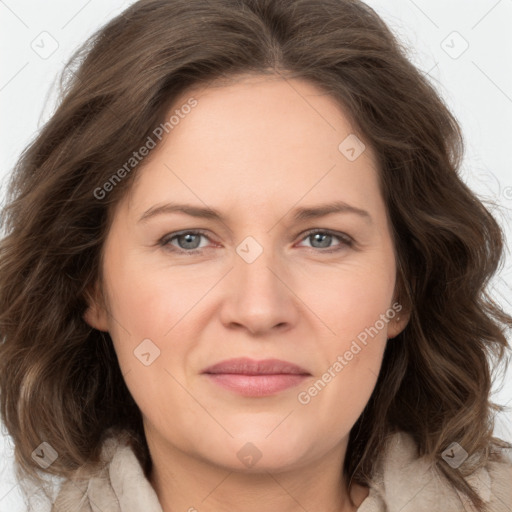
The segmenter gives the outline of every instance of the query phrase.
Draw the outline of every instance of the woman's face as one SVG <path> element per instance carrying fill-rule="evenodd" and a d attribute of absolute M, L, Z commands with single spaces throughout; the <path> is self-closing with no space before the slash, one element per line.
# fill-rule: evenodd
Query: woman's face
<path fill-rule="evenodd" d="M 227 468 L 291 469 L 334 453 L 343 456 L 350 429 L 361 414 L 375 386 L 387 339 L 396 336 L 408 319 L 394 299 L 395 258 L 385 206 L 378 187 L 376 161 L 370 147 L 360 146 L 351 126 L 333 99 L 306 81 L 263 77 L 247 77 L 234 85 L 190 91 L 175 104 L 169 116 L 179 110 L 179 120 L 147 160 L 141 162 L 136 183 L 118 206 L 104 249 L 104 291 L 107 307 L 92 302 L 84 317 L 90 325 L 110 333 L 126 383 L 142 413 L 149 446 L 163 446 Z M 238 357 L 256 361 L 275 359 L 298 366 L 298 374 L 281 365 L 227 365 L 216 374 L 204 372 L 210 366 Z M 335 203 L 350 205 L 336 212 L 314 215 L 311 210 Z M 154 210 L 169 203 L 187 205 L 193 215 L 174 208 Z M 206 208 L 217 211 L 219 216 L 199 214 Z M 183 107 L 191 97 L 198 103 L 192 108 Z"/>

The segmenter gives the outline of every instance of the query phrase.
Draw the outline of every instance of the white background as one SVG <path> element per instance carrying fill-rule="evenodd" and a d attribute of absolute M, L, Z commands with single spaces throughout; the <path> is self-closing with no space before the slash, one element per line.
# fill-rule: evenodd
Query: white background
<path fill-rule="evenodd" d="M 495 202 L 497 206 L 491 208 L 510 240 L 510 209 L 512 205 L 512 159 L 510 151 L 512 140 L 512 0 L 481 0 L 469 2 L 461 0 L 368 0 L 368 4 L 376 10 L 409 48 L 409 57 L 433 82 L 461 124 L 465 135 L 466 153 L 463 168 L 464 179 L 481 199 Z M 55 99 L 55 90 L 51 89 L 57 76 L 72 53 L 94 31 L 133 2 L 117 0 L 86 0 L 74 1 L 54 0 L 42 2 L 23 0 L 0 0 L 0 104 L 2 135 L 0 139 L 0 179 L 5 180 L 21 151 L 51 114 Z M 12 443 L 3 426 L 0 436 L 0 512 L 24 511 L 12 472 Z M 508 312 L 512 311 L 512 263 L 508 254 L 501 273 L 494 281 L 494 297 Z M 512 371 L 497 381 L 493 398 L 499 404 L 512 406 Z M 512 415 L 510 410 L 497 418 L 496 434 L 512 443 Z"/>

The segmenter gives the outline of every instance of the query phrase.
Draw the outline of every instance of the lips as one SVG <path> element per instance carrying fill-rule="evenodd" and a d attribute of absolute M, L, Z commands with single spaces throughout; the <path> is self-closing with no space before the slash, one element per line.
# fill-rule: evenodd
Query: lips
<path fill-rule="evenodd" d="M 276 375 L 280 374 L 301 375 L 311 375 L 306 370 L 290 362 L 277 359 L 269 359 L 257 361 L 247 358 L 238 358 L 224 361 L 218 363 L 205 369 L 202 373 L 215 374 L 221 374 L 258 375 Z"/>
<path fill-rule="evenodd" d="M 300 366 L 293 363 L 276 359 L 269 359 L 257 361 L 247 358 L 239 358 L 220 362 L 205 369 L 202 373 L 212 382 L 230 391 L 246 397 L 261 397 L 274 395 L 291 387 L 297 386 L 312 375 Z"/>

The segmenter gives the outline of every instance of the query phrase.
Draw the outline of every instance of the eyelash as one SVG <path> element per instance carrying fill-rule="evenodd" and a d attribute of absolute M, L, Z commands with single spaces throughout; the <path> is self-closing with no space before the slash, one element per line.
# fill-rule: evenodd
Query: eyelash
<path fill-rule="evenodd" d="M 197 235 L 201 235 L 211 241 L 211 240 L 203 230 L 186 230 L 166 235 L 159 240 L 159 245 L 163 246 L 166 250 L 180 254 L 194 255 L 201 253 L 206 248 L 200 249 L 184 250 L 171 245 L 170 242 L 180 236 L 188 234 Z M 309 249 L 317 250 L 321 253 L 334 253 L 339 251 L 346 247 L 350 248 L 354 246 L 354 240 L 346 234 L 338 233 L 328 230 L 315 228 L 306 232 L 303 236 L 301 240 L 302 241 L 311 236 L 318 233 L 325 234 L 339 239 L 341 243 L 334 249 L 318 249 L 310 246 Z"/>

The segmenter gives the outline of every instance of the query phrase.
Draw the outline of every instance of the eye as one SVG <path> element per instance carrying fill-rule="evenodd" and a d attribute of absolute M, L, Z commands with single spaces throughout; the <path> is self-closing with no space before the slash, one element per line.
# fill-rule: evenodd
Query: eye
<path fill-rule="evenodd" d="M 160 244 L 170 250 L 179 252 L 190 253 L 194 253 L 201 252 L 199 245 L 201 237 L 209 239 L 202 231 L 192 230 L 194 231 L 185 231 L 171 234 L 161 239 Z M 170 243 L 174 240 L 178 242 L 178 247 Z"/>
<path fill-rule="evenodd" d="M 169 251 L 185 254 L 195 254 L 200 253 L 208 247 L 200 246 L 201 237 L 211 241 L 211 240 L 203 231 L 197 230 L 189 230 L 180 232 L 172 233 L 163 237 L 158 243 Z M 319 244 L 319 246 L 311 246 L 312 249 L 319 249 L 319 252 L 328 253 L 339 251 L 347 247 L 352 247 L 355 241 L 349 236 L 343 233 L 336 233 L 329 230 L 323 230 L 318 228 L 309 231 L 304 234 L 301 240 L 311 239 L 313 244 Z M 340 241 L 333 249 L 331 245 L 334 238 Z M 176 240 L 176 244 L 172 243 Z"/>
<path fill-rule="evenodd" d="M 313 246 L 312 249 L 319 249 L 323 252 L 332 253 L 341 250 L 345 247 L 352 247 L 354 242 L 352 238 L 345 234 L 341 233 L 335 233 L 329 230 L 313 229 L 306 233 L 302 240 L 310 239 L 313 244 L 319 244 L 319 246 Z M 332 242 L 333 238 L 342 241 L 338 245 L 331 249 L 330 243 Z M 328 250 L 323 250 L 327 248 Z"/>

